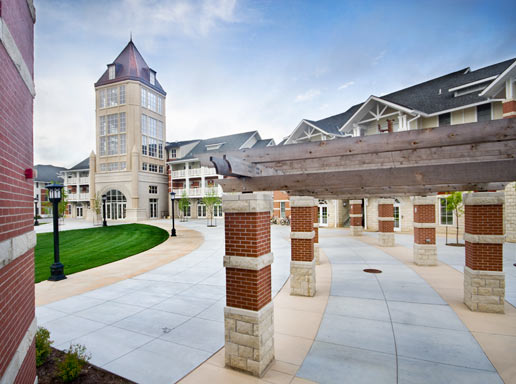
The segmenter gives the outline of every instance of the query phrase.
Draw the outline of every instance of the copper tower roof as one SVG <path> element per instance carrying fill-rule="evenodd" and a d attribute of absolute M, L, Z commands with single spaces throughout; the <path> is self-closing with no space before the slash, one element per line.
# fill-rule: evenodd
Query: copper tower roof
<path fill-rule="evenodd" d="M 115 64 L 115 79 L 109 79 L 108 68 L 94 85 L 96 87 L 113 83 L 125 80 L 136 80 L 155 90 L 163 95 L 167 95 L 156 78 L 154 86 L 150 82 L 150 71 L 155 72 L 147 64 L 131 39 L 127 45 L 112 63 L 107 65 L 109 66 Z"/>

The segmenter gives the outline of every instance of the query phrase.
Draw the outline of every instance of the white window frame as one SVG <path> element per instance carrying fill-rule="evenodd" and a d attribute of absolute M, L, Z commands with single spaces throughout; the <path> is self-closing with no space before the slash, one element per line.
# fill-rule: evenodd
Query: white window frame
<path fill-rule="evenodd" d="M 452 226 L 452 227 L 456 225 L 456 219 L 455 215 L 453 211 L 451 211 L 452 221 L 452 223 L 450 224 L 444 224 L 443 225 L 442 220 L 441 201 L 443 200 L 446 202 L 447 195 L 443 197 L 439 196 L 439 202 L 438 206 L 439 216 L 439 225 L 442 226 Z M 448 211 L 447 208 L 446 211 Z"/>
<path fill-rule="evenodd" d="M 110 65 L 108 68 L 108 76 L 109 80 L 115 79 L 116 75 L 116 69 L 115 65 Z"/>

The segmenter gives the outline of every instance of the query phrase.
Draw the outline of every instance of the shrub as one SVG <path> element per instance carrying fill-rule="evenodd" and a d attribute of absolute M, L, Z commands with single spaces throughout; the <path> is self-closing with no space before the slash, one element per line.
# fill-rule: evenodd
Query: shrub
<path fill-rule="evenodd" d="M 53 342 L 50 338 L 50 332 L 46 328 L 42 327 L 38 327 L 35 337 L 36 353 L 36 366 L 40 366 L 45 363 L 49 356 L 51 351 L 51 345 Z"/>
<path fill-rule="evenodd" d="M 64 359 L 60 362 L 58 367 L 59 371 L 58 376 L 65 382 L 69 382 L 75 380 L 79 375 L 83 367 L 90 359 L 91 355 L 86 354 L 86 347 L 79 344 L 73 344 L 75 345 L 70 345 L 70 347 L 65 353 Z"/>

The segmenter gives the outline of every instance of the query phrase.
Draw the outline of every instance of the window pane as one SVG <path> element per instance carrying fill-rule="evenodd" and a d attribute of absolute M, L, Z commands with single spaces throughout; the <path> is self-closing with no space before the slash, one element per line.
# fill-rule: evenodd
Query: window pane
<path fill-rule="evenodd" d="M 143 107 L 147 107 L 146 102 L 146 90 L 142 88 L 141 91 L 141 106 Z"/>
<path fill-rule="evenodd" d="M 147 155 L 147 140 L 146 136 L 142 136 L 142 153 L 143 155 Z"/>
<path fill-rule="evenodd" d="M 142 113 L 141 120 L 141 133 L 145 135 L 147 134 L 147 116 L 143 114 Z"/>
<path fill-rule="evenodd" d="M 119 128 L 120 126 L 120 132 L 125 132 L 126 130 L 126 114 L 127 113 L 123 112 L 119 114 L 120 123 Z"/>
<path fill-rule="evenodd" d="M 99 152 L 100 156 L 104 156 L 106 153 L 106 137 L 101 137 L 100 139 L 99 148 Z"/>
<path fill-rule="evenodd" d="M 158 104 L 157 111 L 159 114 L 162 114 L 162 103 L 163 101 L 161 97 L 159 96 L 158 95 L 157 100 Z"/>
<path fill-rule="evenodd" d="M 100 136 L 104 136 L 106 133 L 106 120 L 105 116 L 100 116 L 99 133 Z"/>
<path fill-rule="evenodd" d="M 118 130 L 118 115 L 116 114 L 112 114 L 114 115 L 108 115 L 108 134 L 116 134 Z"/>
<path fill-rule="evenodd" d="M 106 90 L 104 89 L 100 91 L 100 108 L 102 108 L 106 107 Z"/>
<path fill-rule="evenodd" d="M 118 153 L 118 136 L 114 135 L 115 136 L 109 136 L 108 139 L 108 155 L 114 155 Z"/>
<path fill-rule="evenodd" d="M 120 86 L 120 102 L 118 103 L 122 104 L 125 104 L 125 85 L 121 85 L 123 86 Z"/>
<path fill-rule="evenodd" d="M 126 152 L 126 136 L 125 134 L 121 134 L 120 137 L 120 154 L 125 154 Z"/>

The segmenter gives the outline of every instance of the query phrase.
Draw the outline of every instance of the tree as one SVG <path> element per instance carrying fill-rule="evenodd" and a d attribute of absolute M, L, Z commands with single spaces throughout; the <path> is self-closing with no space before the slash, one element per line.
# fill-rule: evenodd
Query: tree
<path fill-rule="evenodd" d="M 65 187 L 62 190 L 62 197 L 60 203 L 59 201 L 58 209 L 59 217 L 62 217 L 64 220 L 64 216 L 67 208 L 68 202 L 68 193 Z"/>
<path fill-rule="evenodd" d="M 459 217 L 463 215 L 464 210 L 462 202 L 462 192 L 457 191 L 454 192 L 446 198 L 447 204 L 447 210 L 450 210 L 454 212 L 456 219 L 456 244 L 459 244 L 459 239 L 458 241 L 459 233 Z"/>
<path fill-rule="evenodd" d="M 218 196 L 215 190 L 211 190 L 206 193 L 206 194 L 207 195 L 202 198 L 202 203 L 206 206 L 207 214 L 207 226 L 210 227 L 216 226 L 216 223 L 215 225 L 213 224 L 214 208 L 215 205 L 221 204 L 221 200 Z"/>
<path fill-rule="evenodd" d="M 179 216 L 181 220 L 182 221 L 186 221 L 186 211 L 190 205 L 190 201 L 186 192 L 187 191 L 183 191 L 183 193 L 181 197 L 178 202 Z"/>
<path fill-rule="evenodd" d="M 100 217 L 102 209 L 102 199 L 99 192 L 97 192 L 93 201 L 93 207 L 92 207 L 95 213 L 95 215 L 93 219 L 95 223 L 95 220 L 100 221 Z"/>

